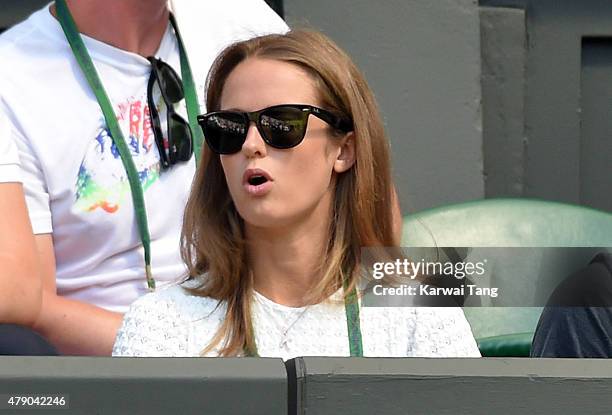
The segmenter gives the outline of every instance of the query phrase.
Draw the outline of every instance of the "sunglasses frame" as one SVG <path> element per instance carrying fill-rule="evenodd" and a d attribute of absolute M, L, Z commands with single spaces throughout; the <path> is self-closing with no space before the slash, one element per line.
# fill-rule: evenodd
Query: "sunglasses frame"
<path fill-rule="evenodd" d="M 162 169 L 166 169 L 179 162 L 189 161 L 193 152 L 193 139 L 189 123 L 179 114 L 175 110 L 173 106 L 184 98 L 184 88 L 181 79 L 171 66 L 162 60 L 151 56 L 147 58 L 151 64 L 151 74 L 149 78 L 147 89 L 147 99 L 151 121 L 151 127 L 153 131 L 156 145 L 159 152 Z M 165 103 L 167 113 L 166 122 L 169 149 L 167 153 L 164 144 L 163 133 L 161 129 L 161 122 L 157 108 L 153 99 L 153 86 L 157 82 L 162 98 Z M 182 125 L 187 137 L 181 137 L 182 140 L 188 140 L 181 143 L 181 150 L 185 144 L 188 146 L 188 151 L 178 151 L 177 144 L 178 137 L 174 137 L 172 133 L 173 129 L 171 123 L 174 122 Z M 178 99 L 170 99 L 168 91 L 161 85 L 166 85 L 168 81 L 166 78 L 162 84 L 162 74 L 164 69 L 178 88 Z"/>
<path fill-rule="evenodd" d="M 256 111 L 248 112 L 244 111 L 224 110 L 210 112 L 197 117 L 198 123 L 204 132 L 205 140 L 212 151 L 218 154 L 234 154 L 240 151 L 247 137 L 251 122 L 253 122 L 264 142 L 274 148 L 281 149 L 287 149 L 295 147 L 301 143 L 305 136 L 308 124 L 308 118 L 311 114 L 324 121 L 336 130 L 347 133 L 353 130 L 353 126 L 352 122 L 332 112 L 319 107 L 306 104 L 279 104 Z M 261 124 L 261 118 L 267 111 L 288 108 L 299 110 L 304 118 L 303 130 L 300 139 L 288 146 L 280 146 L 274 143 L 274 140 L 266 134 L 265 130 Z M 243 120 L 246 127 L 240 148 L 235 151 L 229 152 L 222 152 L 218 151 L 211 146 L 210 141 L 206 139 L 206 130 L 207 120 L 214 115 L 231 114 L 240 116 Z"/>

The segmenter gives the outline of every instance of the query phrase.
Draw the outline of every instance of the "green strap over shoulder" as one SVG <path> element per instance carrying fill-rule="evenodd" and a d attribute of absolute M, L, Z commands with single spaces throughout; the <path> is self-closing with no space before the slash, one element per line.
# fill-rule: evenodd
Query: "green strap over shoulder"
<path fill-rule="evenodd" d="M 191 68 L 180 32 L 174 16 L 170 13 L 170 21 L 173 26 L 178 43 L 180 57 L 181 71 L 181 75 L 184 87 L 186 104 L 189 123 L 192 133 L 194 148 L 194 154 L 197 166 L 199 163 L 204 137 L 202 131 L 197 122 L 197 117 L 200 113 L 200 111 L 195 84 L 192 73 Z"/>
<path fill-rule="evenodd" d="M 350 355 L 352 357 L 363 357 L 363 353 L 362 336 L 360 326 L 360 312 L 356 289 L 354 288 L 345 298 L 345 308 L 349 341 Z M 347 287 L 347 283 L 345 280 L 345 290 Z"/>

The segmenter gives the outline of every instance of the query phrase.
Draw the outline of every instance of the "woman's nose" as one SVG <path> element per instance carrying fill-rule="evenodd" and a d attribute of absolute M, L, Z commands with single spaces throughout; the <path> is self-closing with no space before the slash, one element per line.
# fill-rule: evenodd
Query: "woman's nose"
<path fill-rule="evenodd" d="M 266 144 L 259 132 L 254 122 L 250 122 L 248 127 L 247 134 L 245 141 L 242 147 L 242 152 L 248 157 L 262 157 L 267 154 L 266 149 Z"/>

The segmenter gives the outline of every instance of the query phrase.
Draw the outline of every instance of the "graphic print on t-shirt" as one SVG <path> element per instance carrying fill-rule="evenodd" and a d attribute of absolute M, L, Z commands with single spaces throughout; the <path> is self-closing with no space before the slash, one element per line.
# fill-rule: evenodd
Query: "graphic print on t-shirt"
<path fill-rule="evenodd" d="M 118 150 L 102 117 L 101 127 L 91 144 L 80 166 L 76 183 L 76 208 L 84 212 L 89 212 L 101 209 L 108 213 L 116 213 L 126 200 L 131 200 L 131 194 L 126 172 Z M 126 138 L 131 155 L 137 170 L 142 188 L 145 192 L 152 184 L 158 180 L 160 171 L 159 155 L 155 144 L 146 97 L 132 98 L 118 105 L 117 118 L 123 133 L 129 130 L 129 134 Z"/>

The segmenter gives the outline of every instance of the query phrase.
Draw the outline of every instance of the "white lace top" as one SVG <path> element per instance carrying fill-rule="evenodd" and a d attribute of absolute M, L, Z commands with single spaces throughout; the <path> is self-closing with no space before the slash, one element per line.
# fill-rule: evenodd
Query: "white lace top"
<path fill-rule="evenodd" d="M 137 356 L 198 357 L 216 333 L 225 315 L 225 306 L 212 299 L 190 295 L 179 285 L 143 296 L 137 300 L 125 315 L 113 349 L 113 356 Z M 391 307 L 360 307 L 360 320 L 364 356 L 373 357 L 479 357 L 480 354 L 468 323 L 461 308 Z M 328 301 L 306 307 L 295 308 L 278 304 L 255 292 L 252 309 L 254 330 L 259 355 L 263 357 L 279 357 L 285 360 L 300 356 L 350 356 L 345 309 L 338 292 L 335 301 Z M 213 350 L 208 356 L 217 356 L 217 350 Z"/>

